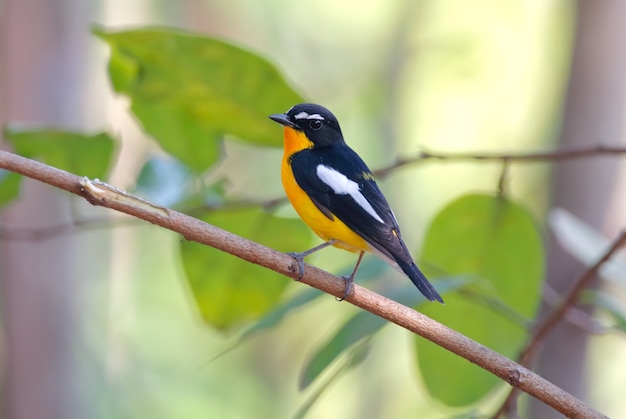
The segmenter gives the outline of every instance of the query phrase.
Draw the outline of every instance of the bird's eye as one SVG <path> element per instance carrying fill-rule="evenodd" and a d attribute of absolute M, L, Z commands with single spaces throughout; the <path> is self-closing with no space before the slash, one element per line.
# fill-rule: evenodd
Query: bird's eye
<path fill-rule="evenodd" d="M 310 124 L 310 128 L 314 130 L 317 130 L 321 128 L 323 124 L 322 123 L 320 120 L 314 119 L 316 120 L 311 120 Z"/>

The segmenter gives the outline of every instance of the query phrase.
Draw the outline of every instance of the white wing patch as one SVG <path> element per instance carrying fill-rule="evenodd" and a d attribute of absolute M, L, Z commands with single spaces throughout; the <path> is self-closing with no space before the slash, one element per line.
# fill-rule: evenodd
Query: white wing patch
<path fill-rule="evenodd" d="M 309 114 L 306 112 L 302 111 L 294 116 L 295 119 L 300 120 L 298 119 L 319 120 L 324 120 L 326 119 L 322 116 L 318 114 Z"/>
<path fill-rule="evenodd" d="M 349 195 L 354 199 L 357 204 L 376 220 L 384 224 L 383 218 L 381 218 L 361 192 L 359 185 L 355 182 L 349 179 L 343 174 L 336 170 L 321 164 L 316 167 L 317 176 L 337 194 L 342 195 Z"/>

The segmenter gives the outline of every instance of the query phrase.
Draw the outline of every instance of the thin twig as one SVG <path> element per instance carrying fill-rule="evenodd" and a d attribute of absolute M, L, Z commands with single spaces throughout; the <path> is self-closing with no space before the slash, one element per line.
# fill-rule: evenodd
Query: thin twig
<path fill-rule="evenodd" d="M 574 286 L 559 306 L 558 306 L 538 325 L 525 349 L 521 354 L 519 360 L 524 365 L 528 365 L 533 358 L 537 350 L 547 335 L 563 318 L 569 309 L 576 304 L 580 296 L 581 292 L 588 288 L 596 278 L 599 270 L 603 264 L 611 258 L 616 251 L 626 244 L 626 230 L 623 230 L 602 257 L 577 280 Z"/>
<path fill-rule="evenodd" d="M 572 306 L 566 313 L 563 320 L 573 326 L 577 327 L 589 335 L 603 335 L 615 331 L 612 327 L 603 325 L 600 321 L 594 318 L 592 314 L 587 312 L 576 306 Z M 562 303 L 562 295 L 547 284 L 544 284 L 543 289 L 543 300 L 548 307 L 552 309 Z"/>
<path fill-rule="evenodd" d="M 194 218 L 176 211 L 160 207 L 98 181 L 92 181 L 11 153 L 0 151 L 0 167 L 40 181 L 83 197 L 92 204 L 105 207 L 128 214 L 179 233 L 189 240 L 207 245 L 292 278 L 299 276 L 297 263 L 292 257 L 233 234 Z M 345 300 L 421 336 L 485 369 L 509 383 L 542 401 L 568 417 L 583 418 L 602 418 L 606 417 L 570 394 L 517 363 L 412 309 L 355 284 Z M 345 285 L 343 279 L 308 264 L 302 282 L 337 297 L 343 296 Z"/>
<path fill-rule="evenodd" d="M 503 161 L 503 166 L 498 184 L 498 192 L 501 196 L 505 191 L 508 169 L 511 162 L 532 162 L 561 161 L 594 156 L 626 154 L 626 147 L 597 145 L 592 147 L 568 148 L 543 152 L 535 152 L 514 154 L 490 153 L 451 153 L 427 151 L 422 151 L 413 157 L 405 158 L 400 158 L 388 166 L 373 171 L 375 176 L 382 178 L 399 168 L 431 160 L 456 161 Z M 18 231 L 12 231 L 7 228 L 4 232 L 0 227 L 0 238 L 9 238 L 19 240 L 47 239 L 73 232 L 78 225 L 69 224 L 33 229 L 22 229 Z M 262 200 L 249 200 L 211 204 L 186 211 L 184 212 L 193 215 L 211 211 L 241 209 L 253 207 L 260 207 L 270 210 L 287 202 L 285 197 Z M 91 227 L 89 222 L 81 222 L 80 227 Z M 95 229 L 107 226 L 96 221 Z"/>
<path fill-rule="evenodd" d="M 626 147 L 620 146 L 597 145 L 589 147 L 580 147 L 564 148 L 542 152 L 518 153 L 511 153 L 507 154 L 499 153 L 457 153 L 422 151 L 411 157 L 397 159 L 394 163 L 373 172 L 378 177 L 385 177 L 391 172 L 399 167 L 421 163 L 430 160 L 455 161 L 504 161 L 508 163 L 519 162 L 557 162 L 575 159 L 606 155 L 621 155 L 626 154 Z"/>
<path fill-rule="evenodd" d="M 44 241 L 63 236 L 85 231 L 102 229 L 111 229 L 136 225 L 140 225 L 140 221 L 135 218 L 121 217 L 114 219 L 110 217 L 92 217 L 68 222 L 33 228 L 23 227 L 12 227 L 0 226 L 0 240 L 21 241 Z"/>
<path fill-rule="evenodd" d="M 88 230 L 111 229 L 122 227 L 129 227 L 141 225 L 141 221 L 136 218 L 120 217 L 113 219 L 109 217 L 91 217 L 89 218 L 82 218 L 63 223 L 38 227 L 9 227 L 0 225 L 0 240 L 25 241 L 44 241 L 67 235 L 84 232 Z M 262 208 L 269 211 L 286 202 L 286 199 L 281 197 L 269 200 L 247 200 L 200 206 L 184 211 L 187 215 L 197 216 L 214 211 L 228 211 L 251 208 Z"/>
<path fill-rule="evenodd" d="M 499 177 L 497 190 L 498 192 L 498 197 L 504 197 L 506 190 L 506 184 L 508 180 L 508 177 L 510 165 L 508 159 L 503 159 L 502 164 L 501 173 Z"/>

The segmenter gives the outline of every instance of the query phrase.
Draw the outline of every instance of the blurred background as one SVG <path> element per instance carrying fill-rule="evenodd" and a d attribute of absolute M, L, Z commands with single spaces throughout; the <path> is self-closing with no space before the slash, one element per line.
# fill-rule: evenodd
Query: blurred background
<path fill-rule="evenodd" d="M 128 111 L 128 100 L 113 94 L 106 73 L 108 47 L 90 33 L 94 26 L 118 30 L 149 25 L 176 27 L 218 37 L 259 53 L 275 64 L 306 99 L 329 107 L 339 118 L 346 139 L 374 169 L 419 151 L 512 153 L 558 147 L 625 143 L 626 45 L 626 3 L 619 0 L 580 2 L 561 0 L 527 0 L 455 2 L 446 0 L 348 1 L 159 0 L 1 0 L 0 7 L 0 120 L 3 125 L 53 126 L 89 132 L 105 129 L 118 137 L 118 161 L 108 181 L 121 189 L 132 188 L 145 159 L 155 149 Z M 233 339 L 204 325 L 191 302 L 174 249 L 180 237 L 148 225 L 109 222 L 96 228 L 62 229 L 48 236 L 28 233 L 109 214 L 35 182 L 26 182 L 19 200 L 1 211 L 0 224 L 26 233 L 0 238 L 2 418 L 288 418 L 311 396 L 296 389 L 302 359 L 337 325 L 337 319 L 357 309 L 327 298 L 294 313 L 276 328 L 212 361 Z M 623 158 L 589 158 L 557 164 L 533 163 L 510 166 L 508 191 L 545 223 L 549 207 L 563 207 L 612 239 L 626 224 L 626 172 Z M 368 362 L 344 375 L 316 401 L 308 417 L 408 418 L 413 417 L 451 417 L 454 413 L 430 399 L 422 388 L 409 352 L 410 336 L 399 328 L 387 327 Z M 624 400 L 626 344 L 616 335 L 590 337 L 584 330 L 565 324 L 551 335 L 536 367 L 542 375 L 615 418 L 626 417 Z M 495 191 L 502 167 L 496 163 L 435 161 L 399 171 L 381 183 L 404 227 L 417 232 L 451 198 L 468 191 Z M 229 190 L 243 198 L 281 197 L 277 149 L 258 150 L 236 142 L 226 144 L 227 157 L 219 169 L 241 175 L 229 178 Z M 549 286 L 561 294 L 584 269 L 547 234 Z M 330 270 L 345 266 L 352 256 L 337 253 L 337 258 L 320 257 L 312 262 Z M 531 402 L 527 417 L 559 417 L 552 410 Z M 419 247 L 421 236 L 410 233 L 406 238 L 412 248 Z M 245 169 L 252 157 L 261 159 L 255 171 Z M 486 403 L 497 407 L 503 394 Z"/>

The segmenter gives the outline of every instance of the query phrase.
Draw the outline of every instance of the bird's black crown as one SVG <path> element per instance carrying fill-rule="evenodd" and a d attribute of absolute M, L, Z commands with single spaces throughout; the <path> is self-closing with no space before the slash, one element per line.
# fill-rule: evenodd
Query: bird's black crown
<path fill-rule="evenodd" d="M 322 147 L 344 142 L 341 130 L 338 122 L 335 116 L 329 110 L 322 106 L 309 103 L 302 103 L 294 106 L 284 114 L 271 115 L 269 118 L 279 123 L 305 133 L 308 139 L 316 146 Z"/>

